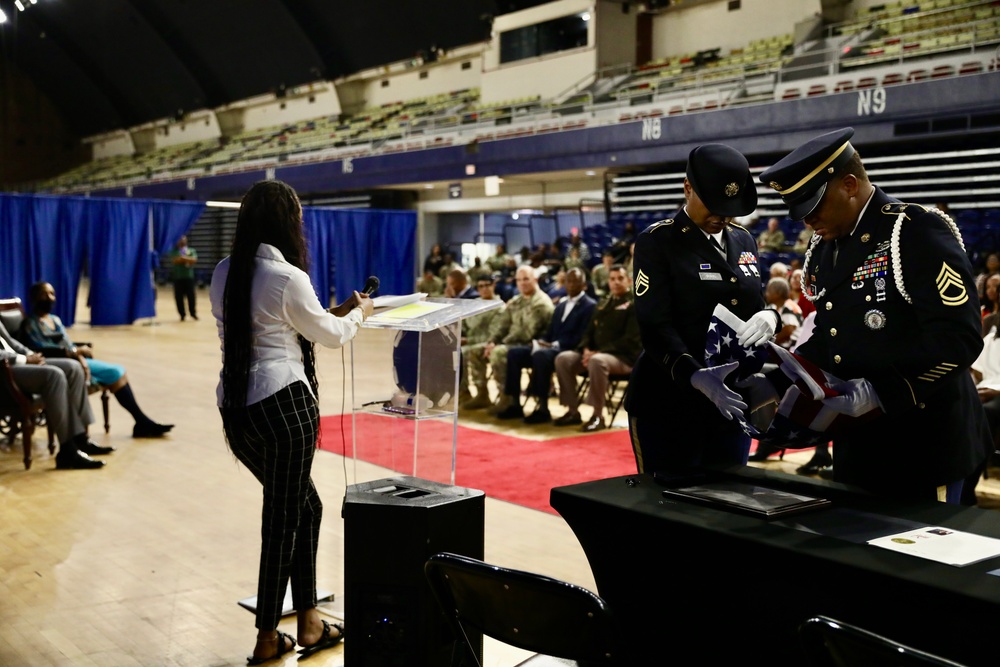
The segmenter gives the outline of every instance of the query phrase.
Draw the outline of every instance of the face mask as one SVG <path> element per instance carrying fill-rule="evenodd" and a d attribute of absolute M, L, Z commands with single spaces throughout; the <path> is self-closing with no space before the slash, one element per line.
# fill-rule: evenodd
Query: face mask
<path fill-rule="evenodd" d="M 36 310 L 41 313 L 46 314 L 50 313 L 54 304 L 54 302 L 46 300 L 43 300 L 36 303 Z"/>

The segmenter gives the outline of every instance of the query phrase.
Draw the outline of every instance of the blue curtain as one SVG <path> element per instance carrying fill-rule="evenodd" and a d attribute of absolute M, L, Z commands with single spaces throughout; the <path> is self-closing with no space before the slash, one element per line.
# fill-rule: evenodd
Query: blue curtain
<path fill-rule="evenodd" d="M 331 278 L 334 266 L 332 250 L 334 246 L 332 239 L 335 225 L 331 211 L 305 207 L 303 211 L 304 231 L 307 239 L 310 258 L 309 267 L 310 278 L 322 305 L 328 308 L 333 284 Z"/>
<path fill-rule="evenodd" d="M 145 201 L 103 199 L 91 201 L 86 210 L 88 225 L 88 263 L 91 281 L 89 299 L 91 310 L 91 324 L 96 325 L 129 324 L 140 318 L 153 317 L 155 313 L 154 291 L 152 284 L 149 219 L 150 203 Z"/>
<path fill-rule="evenodd" d="M 32 202 L 30 197 L 14 195 L 0 195 L 0 295 L 5 298 L 19 296 L 26 305 L 28 289 L 34 278 L 34 256 L 32 226 Z"/>
<path fill-rule="evenodd" d="M 416 213 L 411 211 L 353 210 L 335 210 L 328 211 L 337 231 L 333 239 L 333 256 L 336 266 L 336 284 L 337 300 L 342 301 L 354 290 L 360 290 L 369 276 L 374 275 L 380 278 L 379 294 L 408 294 L 412 292 L 415 269 Z"/>
<path fill-rule="evenodd" d="M 205 208 L 205 202 L 180 202 L 156 201 L 152 203 L 154 239 L 154 252 L 157 258 L 171 251 L 179 239 L 187 233 L 201 215 Z"/>

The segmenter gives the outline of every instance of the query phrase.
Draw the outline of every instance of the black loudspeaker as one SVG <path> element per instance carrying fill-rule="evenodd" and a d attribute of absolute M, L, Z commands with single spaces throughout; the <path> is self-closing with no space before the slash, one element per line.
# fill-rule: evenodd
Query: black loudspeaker
<path fill-rule="evenodd" d="M 484 492 L 403 476 L 348 486 L 343 509 L 345 537 L 345 620 L 350 628 L 345 643 L 345 664 L 355 667 L 448 667 L 451 663 L 453 640 L 446 618 L 441 612 L 424 576 L 424 563 L 433 554 L 446 551 L 480 559 L 484 557 L 484 517 L 485 497 Z M 480 635 L 469 638 L 482 660 L 482 639 Z"/>

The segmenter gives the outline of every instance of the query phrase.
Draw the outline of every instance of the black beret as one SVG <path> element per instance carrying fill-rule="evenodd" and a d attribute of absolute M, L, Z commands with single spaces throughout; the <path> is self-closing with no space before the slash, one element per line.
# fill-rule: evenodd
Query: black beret
<path fill-rule="evenodd" d="M 726 145 L 720 144 L 704 144 L 693 149 L 689 155 L 686 173 L 688 180 L 695 192 L 709 211 L 714 214 L 726 217 L 735 217 L 746 216 L 756 209 L 757 201 L 757 193 L 747 160 L 740 152 Z"/>
<path fill-rule="evenodd" d="M 816 206 L 822 198 L 827 184 L 836 172 L 854 156 L 855 151 L 849 140 L 854 134 L 854 128 L 843 128 L 817 137 L 804 144 L 761 173 L 760 180 L 778 193 L 789 207 L 789 217 L 796 220 L 804 219 Z"/>

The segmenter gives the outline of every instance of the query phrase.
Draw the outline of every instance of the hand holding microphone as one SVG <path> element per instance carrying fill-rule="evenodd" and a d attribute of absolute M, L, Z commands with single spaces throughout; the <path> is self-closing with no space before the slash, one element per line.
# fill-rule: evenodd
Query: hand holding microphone
<path fill-rule="evenodd" d="M 361 292 L 354 291 L 351 297 L 340 304 L 330 309 L 331 313 L 339 317 L 345 317 L 354 307 L 361 307 L 365 320 L 372 314 L 374 306 L 372 301 L 369 295 L 375 292 L 379 286 L 379 279 L 375 276 L 370 276 L 367 280 Z"/>

